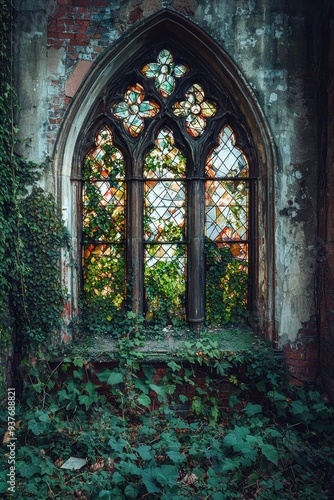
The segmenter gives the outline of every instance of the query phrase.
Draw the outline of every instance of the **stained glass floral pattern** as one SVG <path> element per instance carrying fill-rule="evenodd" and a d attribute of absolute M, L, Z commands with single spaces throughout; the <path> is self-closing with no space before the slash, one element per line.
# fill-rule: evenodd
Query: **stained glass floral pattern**
<path fill-rule="evenodd" d="M 201 85 L 196 83 L 191 85 L 185 95 L 185 101 L 176 102 L 172 107 L 173 112 L 176 116 L 185 118 L 187 132 L 193 137 L 199 137 L 205 131 L 207 119 L 213 117 L 217 111 L 217 105 L 213 102 L 205 100 L 205 94 Z"/>
<path fill-rule="evenodd" d="M 185 76 L 189 71 L 189 66 L 175 63 L 173 56 L 169 50 L 165 49 L 160 51 L 157 57 L 157 62 L 150 62 L 141 69 L 142 74 L 147 78 L 154 78 L 156 88 L 164 98 L 169 97 L 173 92 L 175 88 L 175 78 L 180 78 Z"/>
<path fill-rule="evenodd" d="M 132 137 L 136 137 L 144 130 L 144 119 L 155 117 L 160 110 L 159 104 L 151 100 L 144 100 L 145 96 L 144 88 L 139 84 L 137 83 L 128 87 L 124 95 L 124 101 L 121 101 L 113 106 L 113 113 L 115 117 L 122 120 L 125 128 L 129 132 Z"/>

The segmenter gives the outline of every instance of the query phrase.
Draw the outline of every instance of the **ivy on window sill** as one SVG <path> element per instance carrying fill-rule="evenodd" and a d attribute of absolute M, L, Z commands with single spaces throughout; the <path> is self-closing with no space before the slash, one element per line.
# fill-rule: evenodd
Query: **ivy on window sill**
<path fill-rule="evenodd" d="M 145 339 L 143 334 L 116 340 L 110 336 L 101 334 L 77 340 L 65 346 L 61 355 L 71 358 L 80 357 L 86 357 L 94 362 L 119 361 L 119 352 L 124 350 L 124 344 L 127 344 L 131 355 L 139 361 L 162 361 L 174 359 L 179 360 L 195 360 L 207 362 L 213 359 L 218 359 L 225 355 L 232 356 L 251 351 L 256 348 L 263 348 L 266 344 L 259 336 L 254 334 L 250 327 L 245 325 L 241 327 L 217 328 L 206 328 L 199 337 L 195 337 L 193 333 L 188 330 L 165 328 L 158 338 L 149 337 Z M 57 359 L 64 359 L 58 354 Z"/>

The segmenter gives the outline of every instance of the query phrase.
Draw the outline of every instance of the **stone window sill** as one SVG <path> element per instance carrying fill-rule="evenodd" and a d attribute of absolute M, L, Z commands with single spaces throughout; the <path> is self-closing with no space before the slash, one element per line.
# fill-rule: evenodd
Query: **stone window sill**
<path fill-rule="evenodd" d="M 185 349 L 190 353 L 195 354 L 197 346 L 199 351 L 203 349 L 210 349 L 210 339 L 214 340 L 214 347 L 211 349 L 217 349 L 222 352 L 244 352 L 249 350 L 262 343 L 262 340 L 247 326 L 214 329 L 206 329 L 199 337 L 189 336 L 189 332 L 185 332 L 177 330 L 166 329 L 164 337 L 160 335 L 158 339 L 148 339 L 144 341 L 136 348 L 136 352 L 141 355 L 137 357 L 142 361 L 158 361 L 174 359 L 181 359 L 185 357 Z M 68 357 L 86 357 L 90 360 L 96 362 L 117 361 L 119 348 L 116 340 L 106 335 L 97 335 L 87 339 L 83 339 L 77 340 L 66 346 L 62 354 Z"/>

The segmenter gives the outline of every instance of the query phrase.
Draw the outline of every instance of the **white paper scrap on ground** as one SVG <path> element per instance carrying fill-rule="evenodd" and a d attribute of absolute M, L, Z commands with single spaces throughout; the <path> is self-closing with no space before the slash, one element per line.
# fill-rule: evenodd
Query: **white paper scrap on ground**
<path fill-rule="evenodd" d="M 74 457 L 70 457 L 67 461 L 65 461 L 61 467 L 63 469 L 79 470 L 80 469 L 87 463 L 87 460 L 79 458 Z"/>

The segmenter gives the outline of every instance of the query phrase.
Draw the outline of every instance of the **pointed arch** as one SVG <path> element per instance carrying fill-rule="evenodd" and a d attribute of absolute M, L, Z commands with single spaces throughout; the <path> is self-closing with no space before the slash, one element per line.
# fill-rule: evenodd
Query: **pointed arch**
<path fill-rule="evenodd" d="M 97 60 L 81 85 L 67 113 L 55 147 L 55 164 L 58 178 L 57 189 L 64 219 L 71 234 L 74 249 L 78 249 L 78 201 L 80 197 L 80 188 L 76 178 L 83 149 L 83 139 L 93 127 L 93 123 L 106 112 L 106 103 L 122 99 L 127 83 L 126 77 L 136 62 L 142 69 L 143 54 L 147 54 L 144 64 L 151 62 L 153 47 L 156 52 L 167 47 L 179 57 L 175 57 L 177 64 L 192 66 L 208 71 L 210 75 L 204 90 L 211 96 L 210 100 L 220 99 L 223 104 L 228 101 L 228 113 L 224 113 L 224 109 L 219 110 L 220 127 L 230 124 L 235 132 L 234 123 L 238 124 L 238 147 L 244 150 L 243 144 L 247 144 L 247 154 L 252 173 L 258 180 L 253 189 L 254 206 L 252 216 L 254 223 L 254 243 L 256 250 L 253 257 L 254 276 L 253 281 L 253 307 L 251 320 L 271 338 L 275 341 L 274 324 L 275 257 L 274 240 L 274 197 L 273 174 L 276 162 L 274 146 L 268 125 L 255 95 L 237 66 L 220 46 L 202 30 L 184 17 L 169 10 L 162 10 L 128 32 Z M 68 256 L 63 255 L 64 282 L 71 297 L 71 317 L 77 314 L 78 276 L 73 266 L 69 266 Z M 217 121 L 206 128 L 212 142 L 206 140 L 207 154 L 218 142 Z M 187 93 L 186 83 L 181 78 L 176 81 L 181 94 Z M 152 123 L 146 127 L 153 140 L 157 125 Z M 173 97 L 160 94 L 156 99 L 160 106 L 164 99 L 170 99 L 171 105 Z M 134 153 L 141 143 L 141 136 L 137 142 L 130 142 Z M 201 136 L 194 147 L 198 149 L 201 143 Z M 177 140 L 181 143 L 187 139 L 185 135 Z M 148 93 L 148 86 L 143 90 Z"/>

